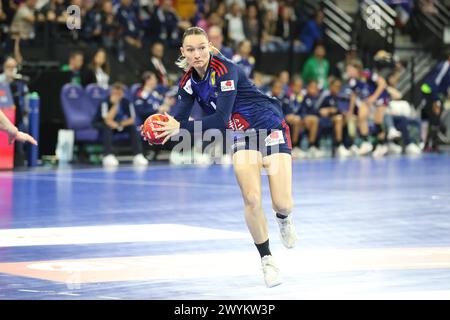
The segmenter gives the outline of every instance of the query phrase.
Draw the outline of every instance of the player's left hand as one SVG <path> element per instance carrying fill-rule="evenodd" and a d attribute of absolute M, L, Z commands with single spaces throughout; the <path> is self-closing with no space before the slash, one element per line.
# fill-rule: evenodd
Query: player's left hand
<path fill-rule="evenodd" d="M 175 118 L 171 116 L 166 112 L 164 114 L 168 119 L 169 120 L 165 122 L 161 121 L 153 121 L 154 124 L 157 124 L 162 126 L 158 128 L 154 128 L 153 131 L 157 132 L 161 132 L 161 133 L 154 135 L 156 139 L 165 137 L 165 138 L 161 144 L 165 144 L 170 138 L 171 137 L 179 133 L 180 124 Z"/>

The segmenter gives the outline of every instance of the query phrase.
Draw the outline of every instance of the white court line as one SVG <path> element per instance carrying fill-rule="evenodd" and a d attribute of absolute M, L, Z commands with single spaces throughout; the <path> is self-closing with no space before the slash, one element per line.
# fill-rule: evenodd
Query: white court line
<path fill-rule="evenodd" d="M 141 224 L 139 225 L 122 225 L 100 226 L 69 227 L 41 228 L 10 229 L 0 230 L 0 247 L 33 246 L 58 245 L 93 244 L 137 242 L 178 241 L 193 241 L 206 240 L 229 239 L 240 239 L 250 237 L 247 233 L 208 228 L 174 224 Z"/>

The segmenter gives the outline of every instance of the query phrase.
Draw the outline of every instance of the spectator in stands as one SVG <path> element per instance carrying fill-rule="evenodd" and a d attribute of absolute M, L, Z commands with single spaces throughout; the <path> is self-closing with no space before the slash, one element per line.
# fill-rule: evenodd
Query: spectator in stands
<path fill-rule="evenodd" d="M 319 89 L 328 89 L 328 79 L 330 67 L 329 61 L 326 58 L 326 49 L 322 44 L 318 44 L 314 50 L 314 55 L 307 59 L 303 67 L 302 74 L 303 82 L 308 83 L 312 80 L 316 80 L 319 86 Z"/>
<path fill-rule="evenodd" d="M 217 12 L 212 12 L 208 15 L 207 20 L 207 28 L 203 30 L 207 31 L 208 34 L 209 32 L 209 28 L 213 27 L 211 26 L 216 26 L 220 28 L 220 30 L 223 30 L 225 27 L 225 23 L 223 19 L 219 16 Z"/>
<path fill-rule="evenodd" d="M 144 122 L 146 118 L 153 114 L 158 113 L 162 114 L 166 112 L 169 113 L 171 106 L 175 103 L 174 98 L 165 98 L 161 93 L 157 91 L 157 87 L 158 81 L 157 77 L 154 72 L 149 71 L 145 71 L 142 76 L 142 85 L 136 92 L 134 99 L 134 104 L 138 121 L 136 122 L 139 126 Z"/>
<path fill-rule="evenodd" d="M 275 18 L 273 19 L 277 20 L 280 6 L 279 1 L 275 0 L 263 0 L 262 2 L 261 0 L 262 9 L 265 11 L 270 11 Z"/>
<path fill-rule="evenodd" d="M 425 142 L 425 151 L 430 152 L 439 152 L 439 143 L 448 143 L 444 133 L 446 132 L 447 128 L 441 121 L 441 117 L 443 110 L 443 101 L 447 98 L 450 85 L 450 50 L 447 53 L 447 59 L 436 66 L 425 79 L 421 87 L 422 97 L 422 101 L 421 105 L 422 109 L 422 117 L 424 120 L 428 120 L 428 130 Z"/>
<path fill-rule="evenodd" d="M 163 42 L 166 46 L 171 47 L 175 47 L 177 48 L 182 44 L 180 39 L 182 32 L 190 26 L 188 22 L 180 20 L 174 8 L 173 7 L 172 0 L 163 0 L 157 8 L 156 6 L 154 13 L 153 18 L 151 22 L 152 36 L 152 41 L 159 41 Z"/>
<path fill-rule="evenodd" d="M 141 23 L 139 19 L 139 14 L 138 9 L 132 4 L 132 0 L 121 0 L 116 16 L 119 24 L 120 29 L 118 41 L 118 50 L 119 54 L 118 58 L 120 62 L 125 62 L 125 53 L 127 46 L 133 47 L 138 49 L 142 47 L 141 35 L 142 37 Z"/>
<path fill-rule="evenodd" d="M 239 43 L 245 39 L 244 24 L 241 11 L 242 10 L 238 3 L 234 2 L 231 6 L 230 11 L 225 17 L 226 22 L 227 38 L 235 49 Z"/>
<path fill-rule="evenodd" d="M 37 0 L 27 0 L 19 6 L 15 14 L 11 24 L 11 34 L 18 37 L 23 40 L 33 39 L 35 35 L 34 32 L 34 24 L 36 20 L 35 15 L 35 9 Z"/>
<path fill-rule="evenodd" d="M 91 83 L 95 83 L 105 89 L 109 89 L 110 75 L 110 68 L 106 51 L 102 48 L 98 48 L 94 54 L 91 61 L 88 65 L 86 70 L 83 74 L 82 80 L 82 84 L 85 86 Z"/>
<path fill-rule="evenodd" d="M 101 15 L 102 37 L 102 43 L 103 47 L 107 48 L 108 50 L 112 48 L 115 41 L 118 28 L 118 23 L 115 18 L 113 10 L 113 6 L 111 1 L 104 1 L 102 5 L 102 9 L 100 13 Z"/>
<path fill-rule="evenodd" d="M 439 14 L 439 12 L 435 4 L 435 0 L 418 0 L 418 4 L 420 9 L 424 14 L 435 15 Z"/>
<path fill-rule="evenodd" d="M 260 72 L 255 70 L 253 74 L 253 82 L 255 86 L 259 89 L 264 92 L 267 91 L 264 87 L 265 86 L 264 77 L 263 79 L 263 74 Z"/>
<path fill-rule="evenodd" d="M 164 47 L 162 43 L 157 42 L 152 45 L 150 62 L 149 66 L 149 70 L 153 72 L 157 77 L 158 82 L 161 86 L 168 87 L 169 85 L 169 80 L 167 71 L 163 61 L 164 53 Z"/>
<path fill-rule="evenodd" d="M 244 73 L 246 74 L 249 79 L 253 79 L 253 75 L 255 63 L 255 59 L 251 54 L 252 46 L 250 41 L 248 40 L 244 40 L 239 43 L 238 47 L 238 51 L 236 55 L 234 55 L 232 60 L 243 69 Z"/>
<path fill-rule="evenodd" d="M 48 21 L 52 26 L 56 26 L 58 24 L 66 24 L 66 12 L 67 6 L 64 2 L 64 0 L 51 0 L 39 9 L 39 14 L 43 16 L 43 20 Z M 58 29 L 53 27 L 51 31 L 55 31 Z"/>
<path fill-rule="evenodd" d="M 271 52 L 282 51 L 284 50 L 283 45 L 281 39 L 276 36 L 276 31 L 277 23 L 276 18 L 271 10 L 268 10 L 264 13 L 262 25 L 263 28 L 261 38 L 261 52 Z"/>
<path fill-rule="evenodd" d="M 219 27 L 215 26 L 213 26 L 209 28 L 208 37 L 214 47 L 218 49 L 222 55 L 231 60 L 234 54 L 232 49 L 228 47 L 223 45 L 223 35 L 222 31 Z"/>
<path fill-rule="evenodd" d="M 259 47 L 261 35 L 261 28 L 262 26 L 257 7 L 254 5 L 248 5 L 246 11 L 244 19 L 244 30 L 245 36 L 251 43 L 253 48 L 252 49 L 253 53 L 257 51 L 255 50 Z"/>
<path fill-rule="evenodd" d="M 309 53 L 312 51 L 315 45 L 323 40 L 323 23 L 324 15 L 322 10 L 318 10 L 315 14 L 315 16 L 308 21 L 304 27 L 300 35 L 300 40 L 303 45 L 302 51 Z"/>
<path fill-rule="evenodd" d="M 20 48 L 29 44 L 30 41 L 35 38 L 35 34 L 34 25 L 36 20 L 35 15 L 35 7 L 38 0 L 26 0 L 26 2 L 22 3 L 15 14 L 11 24 L 10 33 L 11 31 L 11 39 L 14 44 L 14 54 L 19 64 L 21 64 L 23 60 L 22 54 Z"/>
<path fill-rule="evenodd" d="M 131 141 L 134 156 L 133 163 L 136 166 L 148 166 L 148 161 L 142 153 L 142 146 L 135 122 L 135 112 L 133 104 L 124 97 L 125 87 L 122 83 L 118 82 L 112 85 L 110 96 L 101 104 L 93 123 L 94 127 L 98 128 L 102 133 L 104 152 L 103 165 L 107 167 L 116 167 L 119 163 L 112 150 L 113 142 L 113 136 L 119 132 L 127 132 Z"/>
<path fill-rule="evenodd" d="M 387 90 L 390 96 L 391 102 L 388 109 L 385 114 L 384 122 L 387 129 L 389 145 L 388 144 L 390 154 L 401 154 L 403 150 L 401 144 L 403 144 L 405 153 L 409 155 L 420 155 L 422 151 L 419 145 L 420 141 L 421 124 L 420 119 L 411 116 L 411 105 L 406 100 L 402 100 L 402 93 L 396 88 L 397 78 L 397 70 L 394 70 L 387 78 Z M 397 132 L 400 134 L 394 136 L 391 132 Z M 416 134 L 410 134 L 415 131 Z"/>
<path fill-rule="evenodd" d="M 295 113 L 299 110 L 293 108 L 295 104 L 292 104 L 291 98 L 287 95 L 283 93 L 283 84 L 277 76 L 272 82 L 271 88 L 270 95 L 275 97 L 279 99 L 281 103 L 284 116 L 285 119 L 290 128 L 292 142 L 294 147 L 292 154 L 294 158 L 305 158 L 305 153 L 298 148 L 299 139 L 300 133 L 303 123 L 301 117 Z"/>
<path fill-rule="evenodd" d="M 334 78 L 330 82 L 330 90 L 327 89 L 322 92 L 317 103 L 318 105 L 320 117 L 320 127 L 333 127 L 333 146 L 336 156 L 342 158 L 350 157 L 351 153 L 343 144 L 343 136 L 345 120 L 339 109 L 338 102 L 342 84 L 341 80 Z"/>
<path fill-rule="evenodd" d="M 83 3 L 82 13 L 83 25 L 81 29 L 81 37 L 87 44 L 96 46 L 101 45 L 102 39 L 102 28 L 101 11 L 98 3 L 97 5 L 94 0 L 84 0 Z"/>
<path fill-rule="evenodd" d="M 317 104 L 317 101 L 319 97 L 319 91 L 318 84 L 316 80 L 311 80 L 307 85 L 306 94 L 303 98 L 302 102 L 297 113 L 302 119 L 304 128 L 308 131 L 308 143 L 309 141 L 308 157 L 313 158 L 320 158 L 324 156 L 324 152 L 319 148 L 318 132 L 319 126 L 319 112 Z"/>
<path fill-rule="evenodd" d="M 291 94 L 290 89 L 290 75 L 288 71 L 287 70 L 283 70 L 278 73 L 278 79 L 281 81 L 283 89 L 283 93 L 287 95 L 289 95 Z"/>
<path fill-rule="evenodd" d="M 357 60 L 358 58 L 358 51 L 357 46 L 353 45 L 349 48 L 350 49 L 346 51 L 344 59 L 336 63 L 335 68 L 331 68 L 330 73 L 331 74 L 336 77 L 341 79 L 345 79 L 346 75 L 346 68 L 347 64 L 351 62 L 353 60 Z"/>
<path fill-rule="evenodd" d="M 69 59 L 68 64 L 66 64 L 61 67 L 61 71 L 67 72 L 71 72 L 72 76 L 71 79 L 71 83 L 82 85 L 82 70 L 84 62 L 84 57 L 83 52 L 76 50 L 72 52 L 71 52 L 69 56 Z"/>
<path fill-rule="evenodd" d="M 291 42 L 293 43 L 295 52 L 300 52 L 301 50 L 300 44 L 298 40 L 294 43 L 293 41 L 295 36 L 296 30 L 296 24 L 294 12 L 292 8 L 288 6 L 283 6 L 285 7 L 280 8 L 280 15 L 277 20 L 276 30 L 275 35 L 280 39 L 282 43 L 282 47 L 283 51 L 287 51 L 290 48 Z"/>
<path fill-rule="evenodd" d="M 372 152 L 373 157 L 381 157 L 388 153 L 388 149 L 386 143 L 386 135 L 383 127 L 384 115 L 386 107 L 388 103 L 388 94 L 386 90 L 386 80 L 379 75 L 368 70 L 364 70 L 361 61 L 355 60 L 347 65 L 347 76 L 349 79 L 349 85 L 351 90 L 350 107 L 346 117 L 350 117 L 357 112 L 359 133 L 362 141 L 359 151 L 360 155 L 366 155 Z M 376 145 L 374 148 L 368 139 L 369 135 L 369 118 L 371 108 L 375 109 L 374 119 L 375 129 L 372 135 Z"/>

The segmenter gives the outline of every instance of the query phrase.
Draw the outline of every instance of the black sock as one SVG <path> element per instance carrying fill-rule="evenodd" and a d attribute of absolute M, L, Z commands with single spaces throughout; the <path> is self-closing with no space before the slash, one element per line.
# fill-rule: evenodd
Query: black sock
<path fill-rule="evenodd" d="M 368 136 L 366 135 L 362 135 L 360 136 L 363 142 L 367 142 L 368 140 Z"/>
<path fill-rule="evenodd" d="M 261 257 L 261 258 L 267 255 L 271 255 L 271 253 L 269 247 L 269 239 L 266 240 L 266 241 L 260 244 L 256 244 L 255 242 L 255 246 L 256 246 L 259 253 Z"/>
<path fill-rule="evenodd" d="M 288 218 L 287 217 L 287 215 L 283 215 L 278 213 L 276 213 L 276 217 L 282 219 Z"/>

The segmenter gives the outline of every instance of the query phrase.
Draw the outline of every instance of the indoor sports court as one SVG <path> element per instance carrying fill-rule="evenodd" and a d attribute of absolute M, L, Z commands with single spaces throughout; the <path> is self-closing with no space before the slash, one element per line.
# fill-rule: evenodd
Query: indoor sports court
<path fill-rule="evenodd" d="M 248 300 L 450 300 L 450 0 L 0 0 L 0 300 L 134 300 L 221 301 Z"/>
<path fill-rule="evenodd" d="M 415 157 L 403 156 L 387 160 L 351 159 L 340 161 L 327 159 L 294 163 L 293 185 L 295 204 L 294 217 L 299 237 L 297 248 L 288 250 L 281 245 L 274 219 L 268 216 L 273 255 L 277 257 L 284 281 L 282 285 L 269 289 L 264 287 L 257 256 L 243 220 L 242 204 L 231 166 L 214 165 L 209 167 L 157 165 L 141 170 L 125 166 L 113 171 L 97 168 L 73 168 L 0 173 L 1 196 L 0 265 L 0 299 L 315 299 L 448 299 L 450 292 L 450 238 L 448 233 L 450 222 L 450 163 L 448 155 Z M 263 205 L 266 212 L 271 212 L 266 180 L 263 175 Z"/>

